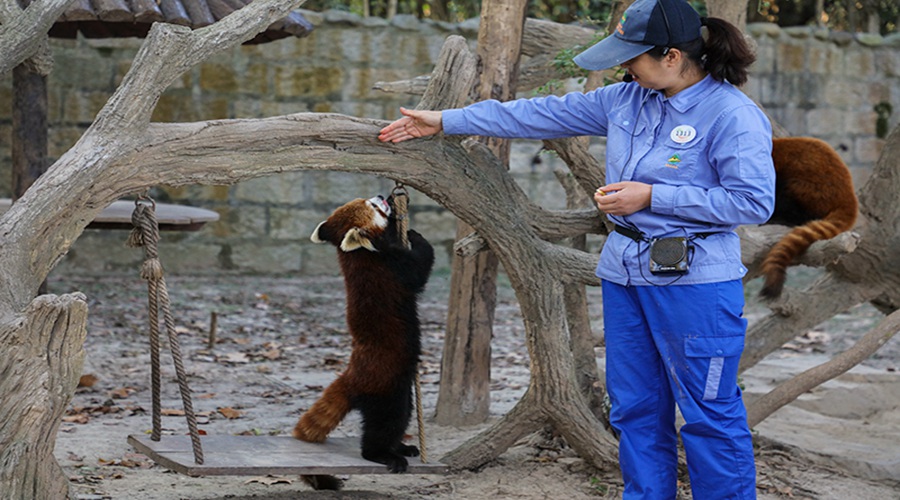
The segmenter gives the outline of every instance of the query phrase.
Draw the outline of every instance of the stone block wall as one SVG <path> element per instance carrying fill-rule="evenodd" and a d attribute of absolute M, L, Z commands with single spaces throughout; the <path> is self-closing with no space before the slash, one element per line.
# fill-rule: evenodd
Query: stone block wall
<path fill-rule="evenodd" d="M 152 118 L 156 121 L 175 122 L 230 118 L 256 118 L 302 112 L 333 112 L 370 118 L 395 119 L 399 106 L 415 106 L 418 97 L 383 93 L 372 88 L 376 82 L 402 80 L 430 73 L 447 36 L 460 33 L 475 44 L 477 21 L 455 25 L 399 16 L 390 22 L 331 11 L 324 13 L 303 12 L 317 27 L 307 39 L 285 39 L 263 45 L 236 47 L 192 69 L 163 95 Z M 157 201 L 198 206 L 219 212 L 220 220 L 192 233 L 164 232 L 160 252 L 168 271 L 178 273 L 337 273 L 333 248 L 310 243 L 309 233 L 332 209 L 350 199 L 390 193 L 393 181 L 340 172 L 293 172 L 227 186 L 156 187 L 151 193 Z M 883 140 L 876 137 L 877 104 L 900 106 L 900 39 L 830 33 L 806 28 L 781 29 L 773 25 L 752 25 L 747 29 L 757 42 L 759 58 L 747 89 L 791 134 L 819 136 L 836 147 L 854 171 L 854 176 L 861 184 L 879 155 Z M 140 45 L 141 40 L 78 40 L 52 40 L 56 66 L 49 79 L 50 156 L 58 157 L 77 140 L 122 79 Z M 59 266 L 59 272 L 138 272 L 141 251 L 123 247 L 127 232 L 86 230 Z M 516 141 L 513 146 L 511 171 L 525 192 L 539 204 L 548 208 L 564 208 L 565 196 L 552 171 L 564 167 L 560 159 L 541 151 L 539 141 Z M 456 222 L 454 216 L 420 193 L 411 192 L 411 225 L 431 240 L 437 251 L 437 268 L 449 268 Z M 11 76 L 0 81 L 0 196 L 9 196 Z M 592 147 L 598 156 L 603 154 L 603 141 L 598 139 Z M 891 128 L 898 123 L 897 112 L 886 118 Z"/>
<path fill-rule="evenodd" d="M 863 185 L 881 153 L 884 140 L 876 135 L 879 119 L 885 121 L 884 128 L 888 130 L 898 125 L 900 98 L 900 33 L 882 37 L 878 35 L 835 32 L 813 27 L 781 28 L 773 24 L 750 24 L 747 31 L 758 44 L 758 60 L 752 70 L 752 77 L 745 90 L 767 109 L 771 117 L 794 135 L 806 135 L 821 138 L 836 148 L 851 169 L 857 186 Z M 877 111 L 886 105 L 894 110 L 890 115 Z"/>

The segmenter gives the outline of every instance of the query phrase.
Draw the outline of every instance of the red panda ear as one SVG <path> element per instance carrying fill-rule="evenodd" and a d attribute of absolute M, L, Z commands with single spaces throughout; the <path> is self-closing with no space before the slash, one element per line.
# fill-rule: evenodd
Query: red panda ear
<path fill-rule="evenodd" d="M 327 233 L 328 228 L 323 228 L 327 221 L 323 221 L 317 226 L 310 236 L 310 240 L 315 243 L 327 243 Z"/>
<path fill-rule="evenodd" d="M 369 238 L 368 238 L 357 228 L 351 228 L 345 235 L 341 243 L 340 247 L 343 252 L 348 252 L 362 248 L 372 251 L 377 251 Z"/>

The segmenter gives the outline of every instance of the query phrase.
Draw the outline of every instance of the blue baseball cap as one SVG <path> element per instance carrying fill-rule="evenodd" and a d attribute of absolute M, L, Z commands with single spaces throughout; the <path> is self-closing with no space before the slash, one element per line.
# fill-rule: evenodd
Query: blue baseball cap
<path fill-rule="evenodd" d="M 576 56 L 573 61 L 581 67 L 588 70 L 601 70 L 618 65 L 642 54 L 657 46 L 669 47 L 695 40 L 701 36 L 701 25 L 700 16 L 686 0 L 636 0 L 624 13 L 613 34 L 605 38 Z"/>

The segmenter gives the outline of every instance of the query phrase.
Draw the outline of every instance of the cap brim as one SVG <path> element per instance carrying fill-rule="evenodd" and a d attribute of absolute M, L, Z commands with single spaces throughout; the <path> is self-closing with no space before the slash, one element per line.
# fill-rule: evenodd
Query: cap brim
<path fill-rule="evenodd" d="M 613 35 L 605 38 L 576 56 L 573 60 L 579 66 L 585 69 L 593 71 L 605 69 L 618 65 L 651 50 L 654 46 L 625 41 Z"/>

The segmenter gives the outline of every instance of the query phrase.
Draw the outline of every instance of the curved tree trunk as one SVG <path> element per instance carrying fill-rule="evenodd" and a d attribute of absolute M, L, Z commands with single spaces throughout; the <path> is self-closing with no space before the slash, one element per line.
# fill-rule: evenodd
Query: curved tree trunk
<path fill-rule="evenodd" d="M 63 414 L 71 399 L 82 371 L 84 356 L 83 346 L 86 335 L 87 307 L 84 296 L 78 293 L 58 297 L 45 295 L 34 300 L 21 317 L 0 324 L 0 394 L 4 395 L 0 410 L 0 488 L 3 498 L 61 499 L 67 497 L 69 482 L 53 455 L 55 439 Z"/>
<path fill-rule="evenodd" d="M 496 300 L 496 283 L 499 262 L 495 254 L 489 249 L 470 258 L 454 257 L 452 264 L 451 285 L 446 335 L 441 367 L 441 380 L 435 416 L 436 422 L 445 425 L 470 425 L 483 422 L 489 417 L 491 340 Z M 482 4 L 478 43 L 478 55 L 482 66 L 478 88 L 478 100 L 493 99 L 504 101 L 513 98 L 515 94 L 526 4 L 524 0 L 506 2 L 486 1 Z M 508 140 L 484 137 L 485 142 L 504 165 L 508 165 L 510 144 Z M 462 239 L 475 231 L 471 226 L 460 220 L 457 229 L 456 241 Z"/>
<path fill-rule="evenodd" d="M 561 434 L 580 456 L 598 468 L 607 468 L 616 463 L 616 442 L 591 411 L 576 382 L 574 362 L 567 328 L 563 282 L 550 276 L 558 275 L 542 265 L 533 253 L 542 254 L 540 250 L 546 243 L 524 241 L 510 247 L 505 246 L 501 261 L 506 256 L 517 262 L 528 262 L 523 266 L 516 266 L 509 274 L 522 308 L 526 331 L 526 343 L 531 361 L 531 377 L 528 390 L 515 407 L 493 426 L 443 457 L 442 461 L 455 469 L 478 467 L 496 458 L 521 438 L 548 424 Z"/>

